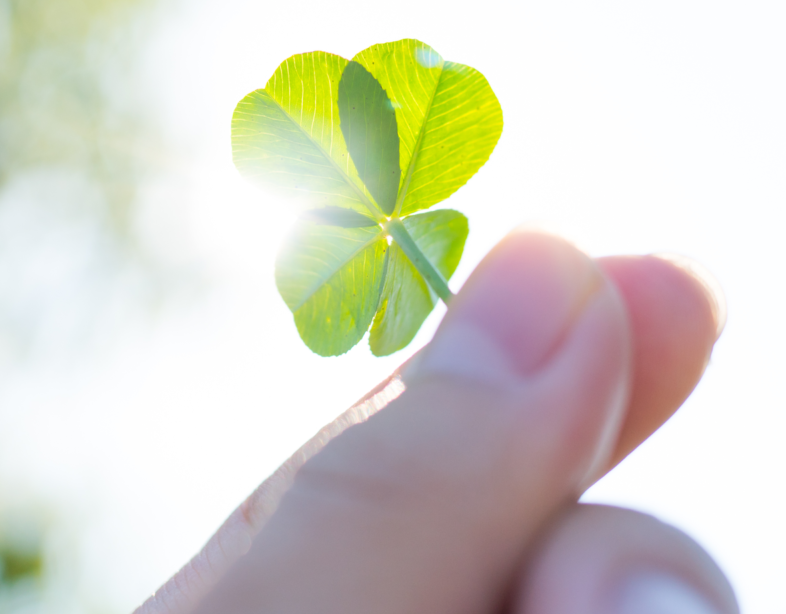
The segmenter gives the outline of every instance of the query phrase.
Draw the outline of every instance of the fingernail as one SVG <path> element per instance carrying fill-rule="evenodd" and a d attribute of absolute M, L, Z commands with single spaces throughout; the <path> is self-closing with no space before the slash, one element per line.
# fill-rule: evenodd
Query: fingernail
<path fill-rule="evenodd" d="M 417 375 L 442 373 L 489 381 L 523 377 L 537 370 L 564 337 L 589 300 L 605 282 L 599 270 L 588 257 L 562 239 L 529 230 L 519 230 L 509 235 L 484 259 L 451 304 L 440 328 L 413 368 Z M 412 377 L 412 373 L 405 373 L 405 380 Z"/>
<path fill-rule="evenodd" d="M 652 255 L 669 262 L 686 272 L 699 282 L 711 304 L 716 324 L 716 342 L 725 327 L 727 316 L 727 305 L 724 293 L 720 284 L 708 269 L 696 261 L 680 254 L 666 252 Z"/>
<path fill-rule="evenodd" d="M 720 614 L 719 610 L 699 591 L 678 577 L 658 572 L 644 572 L 627 577 L 612 594 L 612 603 L 610 608 L 603 607 L 601 611 L 616 614 Z"/>

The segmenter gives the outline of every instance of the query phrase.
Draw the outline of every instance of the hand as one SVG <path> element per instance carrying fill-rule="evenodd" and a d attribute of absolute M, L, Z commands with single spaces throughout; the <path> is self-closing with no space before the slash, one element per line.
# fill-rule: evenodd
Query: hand
<path fill-rule="evenodd" d="M 677 409 L 700 379 L 723 321 L 719 304 L 699 278 L 657 257 L 617 257 L 594 261 L 556 237 L 519 231 L 508 236 L 487 256 L 455 298 L 433 341 L 400 371 L 406 391 L 366 421 L 365 416 L 398 390 L 398 376 L 326 429 L 274 475 L 232 515 L 203 551 L 140 609 L 137 614 L 478 614 L 728 614 L 738 612 L 733 592 L 717 566 L 690 538 L 646 515 L 621 509 L 575 503 L 582 492 L 649 436 Z"/>

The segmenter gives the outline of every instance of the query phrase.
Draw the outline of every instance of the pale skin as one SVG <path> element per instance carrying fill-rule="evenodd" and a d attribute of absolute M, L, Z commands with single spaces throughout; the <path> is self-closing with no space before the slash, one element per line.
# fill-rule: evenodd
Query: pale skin
<path fill-rule="evenodd" d="M 739 612 L 731 587 L 713 560 L 691 538 L 651 517 L 630 510 L 577 504 L 579 495 L 644 441 L 676 411 L 699 381 L 723 324 L 723 304 L 700 277 L 660 257 L 615 257 L 593 260 L 559 237 L 518 230 L 504 239 L 481 263 L 454 300 L 432 342 L 403 367 L 392 383 L 329 426 L 243 504 L 190 563 L 137 610 L 136 614 L 602 614 L 731 614 Z M 365 421 L 366 413 L 384 406 Z"/>

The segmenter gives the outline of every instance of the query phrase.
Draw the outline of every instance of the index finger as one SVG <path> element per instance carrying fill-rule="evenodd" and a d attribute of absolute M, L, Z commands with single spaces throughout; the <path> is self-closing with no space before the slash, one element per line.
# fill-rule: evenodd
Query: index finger
<path fill-rule="evenodd" d="M 714 344 L 722 332 L 726 319 L 725 299 L 717 282 L 702 266 L 684 257 L 668 256 L 615 256 L 597 260 L 600 266 L 616 285 L 626 304 L 632 330 L 633 360 L 634 369 L 631 398 L 614 452 L 605 471 L 610 470 L 662 425 L 684 402 L 698 383 L 708 363 Z"/>

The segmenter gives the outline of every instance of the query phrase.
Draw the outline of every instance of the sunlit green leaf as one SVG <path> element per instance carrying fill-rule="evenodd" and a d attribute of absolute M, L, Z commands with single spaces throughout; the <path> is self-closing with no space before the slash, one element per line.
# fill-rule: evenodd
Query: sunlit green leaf
<path fill-rule="evenodd" d="M 367 331 L 377 309 L 384 277 L 386 257 L 389 248 L 385 234 L 378 228 L 343 228 L 300 221 L 278 257 L 276 264 L 276 281 L 279 292 L 293 314 L 301 338 L 314 352 L 323 356 L 339 355 L 351 349 Z"/>
<path fill-rule="evenodd" d="M 443 60 L 434 50 L 419 41 L 407 40 L 374 46 L 358 54 L 352 62 L 321 52 L 294 56 L 282 64 L 263 90 L 255 91 L 238 104 L 233 120 L 233 153 L 238 170 L 248 178 L 280 189 L 307 206 L 276 262 L 276 281 L 281 295 L 292 312 L 301 337 L 313 351 L 324 356 L 344 353 L 357 343 L 372 324 L 369 342 L 374 355 L 387 355 L 403 348 L 412 340 L 439 298 L 448 303 L 453 296 L 447 283 L 459 263 L 468 232 L 467 219 L 452 209 L 412 215 L 441 201 L 461 187 L 486 162 L 502 131 L 502 115 L 499 103 L 484 77 L 472 68 Z"/>
<path fill-rule="evenodd" d="M 357 169 L 359 177 L 384 213 L 391 215 L 395 207 L 401 173 L 399 163 L 399 142 L 395 112 L 389 99 L 377 80 L 366 69 L 356 62 L 350 62 L 345 68 L 340 82 L 338 104 L 342 130 L 351 158 Z"/>
<path fill-rule="evenodd" d="M 4 584 L 11 584 L 20 580 L 40 577 L 43 570 L 43 555 L 40 549 L 29 550 L 27 549 L 17 549 L 4 545 L 0 544 L 0 594 Z"/>
<path fill-rule="evenodd" d="M 303 213 L 301 219 L 318 224 L 351 228 L 379 226 L 377 221 L 365 215 L 363 215 L 353 210 L 336 207 L 326 207 L 322 208 L 309 210 Z"/>
<path fill-rule="evenodd" d="M 264 88 L 250 93 L 237 106 L 232 119 L 232 146 L 235 165 L 243 176 L 264 186 L 279 190 L 290 199 L 307 208 L 331 206 L 349 208 L 368 215 L 374 205 L 351 160 L 340 128 L 337 102 L 341 75 L 348 62 L 341 57 L 323 52 L 314 52 L 292 56 L 281 64 Z"/>
<path fill-rule="evenodd" d="M 403 215 L 427 208 L 445 199 L 467 182 L 488 159 L 501 134 L 503 123 L 501 107 L 486 79 L 475 69 L 460 64 L 444 61 L 433 49 L 418 41 L 407 39 L 397 42 L 375 45 L 357 54 L 353 59 L 368 69 L 379 81 L 395 107 L 401 141 L 400 161 L 402 173 L 396 213 Z"/>
<path fill-rule="evenodd" d="M 409 344 L 435 306 L 438 298 L 399 247 L 394 242 L 391 246 L 387 274 L 379 307 L 372 326 L 369 341 L 372 352 L 378 356 L 385 356 L 399 350 Z M 455 210 L 439 210 L 406 217 L 403 223 L 421 250 L 447 280 L 451 277 L 459 263 L 468 233 L 468 222 L 465 216 Z"/>

